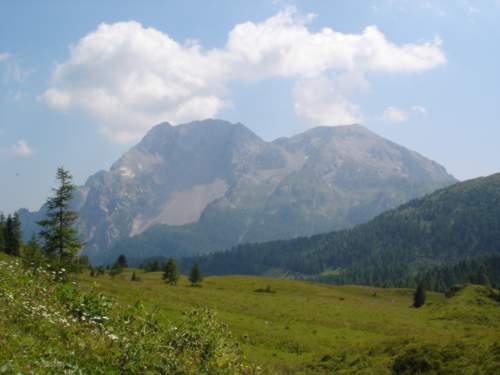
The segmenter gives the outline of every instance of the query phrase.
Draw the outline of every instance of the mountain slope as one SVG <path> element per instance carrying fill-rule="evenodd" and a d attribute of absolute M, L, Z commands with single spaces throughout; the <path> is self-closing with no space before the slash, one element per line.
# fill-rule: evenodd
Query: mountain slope
<path fill-rule="evenodd" d="M 277 269 L 284 273 L 327 279 L 332 282 L 380 285 L 411 285 L 417 273 L 442 264 L 451 264 L 458 261 L 483 254 L 500 252 L 500 173 L 488 177 L 471 180 L 442 189 L 421 199 L 414 200 L 394 210 L 385 213 L 367 223 L 352 229 L 288 241 L 278 241 L 261 244 L 244 245 L 227 252 L 214 254 L 200 259 L 202 268 L 208 274 L 263 274 Z"/>
<path fill-rule="evenodd" d="M 205 210 L 197 223 L 181 226 L 153 226 L 138 236 L 118 241 L 110 253 L 114 256 L 121 253 L 137 258 L 151 256 L 178 256 L 183 254 L 207 252 L 232 246 L 237 243 L 258 242 L 283 238 L 290 238 L 349 227 L 364 222 L 378 214 L 408 200 L 447 185 L 454 181 L 440 165 L 380 137 L 360 126 L 326 127 L 312 129 L 295 137 L 278 139 L 271 144 L 279 148 L 288 164 L 287 168 L 247 169 L 222 198 L 214 201 Z M 268 151 L 263 160 L 277 164 L 278 159 Z"/>
<path fill-rule="evenodd" d="M 132 257 L 183 255 L 209 252 L 242 243 L 291 238 L 354 226 L 404 202 L 455 182 L 443 167 L 415 153 L 386 140 L 360 126 L 330 127 L 315 128 L 293 137 L 266 142 L 240 124 L 232 124 L 219 120 L 205 120 L 173 127 L 166 123 L 154 127 L 139 144 L 126 153 L 107 171 L 102 171 L 89 178 L 85 185 L 79 189 L 75 203 L 80 215 L 79 229 L 86 244 L 83 253 L 96 262 L 112 261 L 120 252 Z"/>

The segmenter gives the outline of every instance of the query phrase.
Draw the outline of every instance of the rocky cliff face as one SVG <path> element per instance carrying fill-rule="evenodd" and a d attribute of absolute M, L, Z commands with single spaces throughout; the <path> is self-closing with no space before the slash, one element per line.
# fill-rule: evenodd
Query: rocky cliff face
<path fill-rule="evenodd" d="M 281 238 L 289 238 L 349 227 L 368 220 L 380 213 L 409 200 L 455 182 L 444 168 L 414 152 L 386 140 L 360 126 L 328 127 L 315 128 L 293 137 L 267 143 L 242 125 L 216 120 L 206 120 L 173 127 L 166 123 L 154 127 L 141 142 L 121 157 L 108 171 L 95 174 L 79 190 L 75 204 L 80 214 L 79 228 L 87 244 L 82 252 L 96 261 L 110 260 L 121 252 L 133 257 L 202 253 L 244 242 L 256 242 Z"/>

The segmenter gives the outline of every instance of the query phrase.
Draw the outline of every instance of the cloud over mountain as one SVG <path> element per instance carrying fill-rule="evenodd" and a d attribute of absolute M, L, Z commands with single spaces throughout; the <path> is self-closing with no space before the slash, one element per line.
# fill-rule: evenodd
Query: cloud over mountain
<path fill-rule="evenodd" d="M 342 33 L 328 27 L 312 32 L 308 26 L 315 15 L 302 15 L 291 8 L 261 22 L 246 22 L 236 25 L 229 33 L 225 47 L 216 49 L 205 49 L 196 42 L 180 43 L 159 30 L 145 27 L 134 21 L 100 25 L 96 30 L 86 35 L 71 47 L 69 58 L 54 69 L 50 85 L 41 97 L 51 107 L 57 110 L 80 110 L 94 116 L 100 125 L 100 130 L 116 141 L 129 142 L 142 136 L 152 124 L 167 120 L 174 124 L 213 116 L 230 103 L 231 95 L 227 88 L 228 82 L 262 80 L 274 77 L 283 77 L 296 80 L 294 92 L 294 106 L 298 115 L 311 123 L 335 125 L 360 120 L 362 116 L 357 105 L 351 102 L 347 91 L 337 84 L 339 74 L 357 80 L 366 72 L 397 73 L 410 73 L 428 70 L 446 62 L 439 38 L 429 42 L 413 43 L 398 45 L 392 42 L 375 26 L 368 26 L 359 34 Z M 320 96 L 318 100 L 310 95 Z"/>

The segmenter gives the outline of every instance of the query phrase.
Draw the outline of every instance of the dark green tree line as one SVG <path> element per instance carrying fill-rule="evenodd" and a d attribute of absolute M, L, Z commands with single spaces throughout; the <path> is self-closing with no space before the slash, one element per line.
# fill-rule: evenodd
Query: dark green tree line
<path fill-rule="evenodd" d="M 290 240 L 241 245 L 229 250 L 180 261 L 184 270 L 196 259 L 206 274 L 262 274 L 270 270 L 278 270 L 288 276 L 340 284 L 360 284 L 387 287 L 415 287 L 424 276 L 429 281 L 424 285 L 433 291 L 448 288 L 452 282 L 497 283 L 498 265 L 491 259 L 482 270 L 467 260 L 500 253 L 500 173 L 489 177 L 470 180 L 438 191 L 423 198 L 412 201 L 396 209 L 385 213 L 365 224 L 346 230 Z M 455 267 L 456 262 L 469 262 Z"/>

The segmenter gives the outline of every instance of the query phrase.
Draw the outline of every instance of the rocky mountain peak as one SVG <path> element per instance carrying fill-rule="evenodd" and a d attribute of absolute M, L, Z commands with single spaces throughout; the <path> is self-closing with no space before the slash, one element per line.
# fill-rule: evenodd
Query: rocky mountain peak
<path fill-rule="evenodd" d="M 125 153 L 110 169 L 91 176 L 78 193 L 81 232 L 87 244 L 83 252 L 97 261 L 114 257 L 116 252 L 127 252 L 131 257 L 199 253 L 231 246 L 237 243 L 289 238 L 349 227 L 368 220 L 385 210 L 456 181 L 442 167 L 416 153 L 386 140 L 360 125 L 314 128 L 294 136 L 267 142 L 241 124 L 233 124 L 223 120 L 209 119 L 176 126 L 166 123 L 154 126 L 138 144 Z M 136 248 L 131 245 L 137 239 L 142 244 Z"/>

